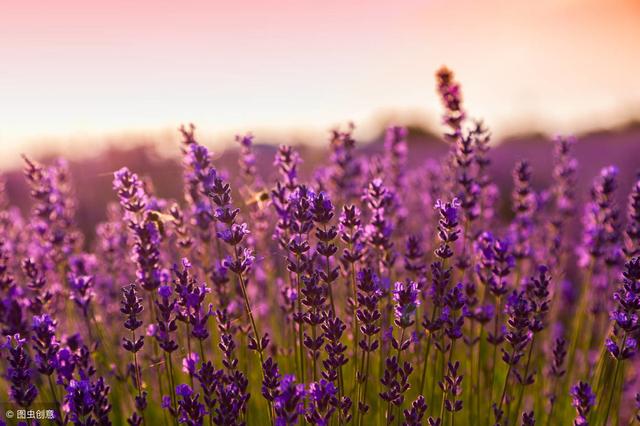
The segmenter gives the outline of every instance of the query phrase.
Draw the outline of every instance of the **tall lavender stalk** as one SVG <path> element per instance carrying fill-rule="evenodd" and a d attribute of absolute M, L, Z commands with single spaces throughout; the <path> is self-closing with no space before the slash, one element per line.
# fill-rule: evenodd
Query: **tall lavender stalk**
<path fill-rule="evenodd" d="M 584 333 L 585 327 L 590 327 L 591 319 L 587 314 L 590 302 L 589 291 L 593 286 L 594 277 L 602 271 L 606 258 L 611 257 L 616 249 L 615 244 L 617 232 L 617 223 L 618 215 L 613 194 L 617 188 L 617 180 L 618 170 L 614 167 L 608 167 L 601 170 L 600 174 L 594 182 L 591 191 L 591 200 L 585 208 L 583 243 L 581 247 L 581 264 L 587 268 L 580 294 L 580 299 L 575 318 L 574 331 L 568 353 L 568 364 L 566 379 L 567 385 L 572 376 L 575 365 L 575 357 L 579 348 L 583 354 L 588 349 L 589 339 L 585 338 Z"/>
<path fill-rule="evenodd" d="M 502 348 L 502 359 L 508 366 L 502 390 L 497 404 L 493 403 L 493 411 L 496 423 L 500 423 L 503 417 L 504 413 L 502 409 L 506 397 L 511 374 L 515 369 L 524 355 L 526 346 L 531 343 L 530 329 L 531 323 L 531 307 L 523 292 L 513 291 L 509 297 L 506 305 L 506 309 L 508 314 L 507 324 L 508 330 L 505 336 L 505 339 L 509 346 L 509 350 Z"/>
<path fill-rule="evenodd" d="M 401 354 L 409 348 L 412 339 L 405 339 L 406 330 L 415 323 L 415 314 L 419 304 L 417 283 L 409 280 L 405 282 L 396 282 L 393 290 L 394 312 L 394 325 L 400 329 L 400 336 L 397 341 L 392 333 L 391 340 L 392 346 L 396 352 L 395 356 L 387 356 L 385 363 L 385 370 L 380 382 L 385 386 L 386 390 L 380 393 L 380 397 L 387 402 L 386 424 L 390 425 L 395 418 L 393 411 L 393 406 L 400 407 L 404 401 L 404 395 L 410 386 L 409 381 L 413 368 L 410 362 L 401 360 Z"/>
<path fill-rule="evenodd" d="M 459 201 L 455 199 L 450 202 L 437 201 L 435 208 L 439 213 L 438 230 L 437 236 L 441 243 L 434 252 L 438 260 L 431 264 L 432 278 L 431 296 L 433 303 L 431 315 L 425 313 L 422 325 L 428 333 L 424 356 L 420 388 L 423 393 L 425 392 L 427 366 L 429 365 L 429 356 L 434 339 L 439 338 L 443 323 L 440 317 L 441 311 L 444 306 L 444 298 L 451 280 L 452 269 L 448 264 L 449 259 L 455 254 L 450 246 L 458 240 L 460 232 L 459 228 L 458 215 Z M 435 379 L 432 380 L 431 407 L 434 403 L 434 395 Z"/>
<path fill-rule="evenodd" d="M 627 217 L 627 224 L 625 232 L 625 244 L 624 251 L 627 257 L 630 258 L 639 254 L 640 254 L 640 179 L 637 179 L 628 198 Z"/>
<path fill-rule="evenodd" d="M 370 407 L 367 402 L 367 386 L 370 380 L 370 370 L 371 354 L 379 348 L 380 342 L 376 337 L 379 333 L 381 329 L 380 322 L 382 315 L 378 307 L 379 301 L 382 295 L 380 287 L 379 277 L 370 269 L 364 269 L 358 273 L 357 282 L 358 280 L 358 304 L 357 315 L 358 319 L 361 324 L 360 331 L 362 332 L 363 338 L 357 343 L 362 350 L 362 354 L 358 368 L 357 379 L 358 384 L 357 388 L 357 415 L 356 417 L 358 426 L 362 425 L 363 419 Z"/>
<path fill-rule="evenodd" d="M 143 313 L 142 299 L 137 296 L 137 287 L 133 284 L 122 289 L 121 313 L 127 316 L 124 325 L 131 333 L 131 338 L 123 337 L 123 348 L 132 354 L 134 369 L 134 380 L 137 391 L 136 406 L 143 421 L 146 424 L 143 407 L 146 405 L 146 391 L 143 396 L 140 368 L 138 361 L 138 353 L 142 348 L 144 344 L 144 336 L 136 336 L 136 331 L 143 323 L 139 317 Z"/>
<path fill-rule="evenodd" d="M 4 347 L 8 352 L 7 359 L 8 366 L 6 375 L 10 385 L 9 395 L 12 401 L 16 403 L 19 407 L 26 408 L 30 407 L 38 395 L 38 390 L 32 381 L 33 371 L 31 358 L 25 345 L 26 339 L 21 338 L 19 334 L 12 337 L 7 337 Z"/>
<path fill-rule="evenodd" d="M 571 150 L 575 142 L 575 138 L 558 136 L 555 140 L 553 177 L 554 179 L 553 191 L 554 203 L 554 212 L 551 221 L 551 231 L 549 261 L 559 268 L 563 267 L 566 260 L 567 252 L 567 235 L 568 233 L 566 227 L 570 225 L 570 221 L 576 209 L 575 190 L 576 179 L 577 161 L 571 154 Z"/>
<path fill-rule="evenodd" d="M 239 209 L 232 207 L 231 187 L 217 173 L 215 169 L 211 169 L 203 182 L 203 191 L 217 207 L 214 213 L 215 219 L 222 225 L 222 230 L 217 232 L 217 236 L 230 247 L 232 254 L 224 260 L 223 265 L 235 274 L 239 282 L 246 313 L 250 323 L 253 334 L 249 336 L 249 347 L 258 353 L 262 367 L 264 363 L 264 354 L 269 342 L 268 334 L 260 335 L 247 293 L 247 274 L 255 259 L 252 251 L 244 246 L 243 242 L 249 233 L 246 223 L 236 223 Z M 268 401 L 270 422 L 273 423 L 272 402 Z M 263 379 L 265 373 L 262 369 Z"/>
<path fill-rule="evenodd" d="M 570 393 L 573 399 L 572 404 L 576 410 L 577 415 L 573 423 L 576 426 L 588 426 L 589 424 L 587 417 L 591 408 L 594 406 L 596 398 L 587 382 L 580 382 L 572 387 Z"/>

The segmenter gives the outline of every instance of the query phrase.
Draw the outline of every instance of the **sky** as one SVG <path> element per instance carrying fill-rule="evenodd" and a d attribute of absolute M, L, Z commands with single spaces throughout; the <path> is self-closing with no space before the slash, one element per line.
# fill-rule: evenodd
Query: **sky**
<path fill-rule="evenodd" d="M 498 137 L 532 129 L 555 133 L 614 126 L 640 114 L 640 0 L 322 0 L 150 1 L 0 0 L 0 166 L 19 160 L 19 153 L 55 148 L 65 154 L 95 150 L 100 140 L 121 141 L 142 137 L 173 138 L 180 123 L 196 122 L 204 140 L 214 144 L 231 140 L 233 133 L 252 131 L 258 138 L 305 136 L 312 142 L 324 142 L 328 128 L 354 120 L 362 138 L 370 137 L 384 117 L 395 116 L 399 122 L 413 116 L 437 127 L 439 110 L 433 72 L 444 63 L 454 70 L 463 87 L 466 108 L 473 117 L 482 117 Z"/>

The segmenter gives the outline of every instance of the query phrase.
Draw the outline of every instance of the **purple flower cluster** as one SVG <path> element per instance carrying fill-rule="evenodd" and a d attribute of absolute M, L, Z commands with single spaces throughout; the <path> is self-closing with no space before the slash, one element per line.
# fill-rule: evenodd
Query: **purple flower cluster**
<path fill-rule="evenodd" d="M 52 405 L 55 424 L 93 425 L 292 425 L 361 426 L 370 424 L 403 425 L 614 425 L 640 421 L 637 356 L 640 334 L 640 183 L 636 176 L 623 212 L 619 187 L 630 172 L 604 167 L 585 195 L 573 149 L 579 142 L 567 135 L 554 138 L 553 172 L 545 177 L 526 160 L 518 160 L 506 185 L 492 166 L 491 132 L 481 121 L 468 120 L 460 84 L 449 69 L 437 72 L 437 90 L 443 106 L 444 139 L 449 149 L 443 158 L 421 159 L 421 145 L 410 128 L 389 125 L 380 146 L 359 147 L 353 125 L 330 131 L 328 154 L 303 167 L 302 156 L 317 151 L 283 145 L 276 149 L 273 167 L 265 166 L 255 137 L 249 133 L 236 137 L 237 162 L 214 154 L 196 138 L 194 125 L 181 128 L 182 195 L 165 199 L 168 189 L 124 166 L 113 174 L 113 200 L 101 221 L 88 229 L 75 195 L 90 188 L 74 188 L 69 166 L 62 160 L 47 166 L 25 158 L 25 173 L 32 201 L 31 209 L 15 208 L 0 177 L 0 311 L 2 394 L 19 409 L 31 413 L 38 404 Z"/>

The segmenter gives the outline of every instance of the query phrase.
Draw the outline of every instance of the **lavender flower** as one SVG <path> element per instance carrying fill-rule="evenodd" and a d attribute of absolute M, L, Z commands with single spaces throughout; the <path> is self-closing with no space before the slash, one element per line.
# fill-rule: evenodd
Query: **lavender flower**
<path fill-rule="evenodd" d="M 332 286 L 339 276 L 339 267 L 332 267 L 332 257 L 337 251 L 337 246 L 332 242 L 336 239 L 338 231 L 335 226 L 326 227 L 334 215 L 334 207 L 330 200 L 325 194 L 321 192 L 314 197 L 311 212 L 313 216 L 313 221 L 318 225 L 315 234 L 318 240 L 316 251 L 319 255 L 324 257 L 324 268 L 320 269 L 319 274 L 320 279 L 325 283 L 329 294 L 331 305 L 331 311 L 335 316 L 335 303 L 334 303 Z"/>
<path fill-rule="evenodd" d="M 395 261 L 395 254 L 393 250 L 394 244 L 392 240 L 393 225 L 387 218 L 385 213 L 391 206 L 393 195 L 384 185 L 381 179 L 374 179 L 369 185 L 363 198 L 372 212 L 371 222 L 365 228 L 365 235 L 369 244 L 375 249 L 375 253 L 377 257 L 376 261 L 386 268 L 390 268 Z"/>
<path fill-rule="evenodd" d="M 142 391 L 142 375 L 140 372 L 140 366 L 138 362 L 138 353 L 144 345 L 144 336 L 136 337 L 136 330 L 142 326 L 142 322 L 139 317 L 144 309 L 141 304 L 142 299 L 138 297 L 137 288 L 135 284 L 122 288 L 122 300 L 120 303 L 120 310 L 127 318 L 124 323 L 124 327 L 131 331 L 131 338 L 125 337 L 122 338 L 122 346 L 126 351 L 131 352 L 133 360 L 133 377 L 138 393 L 136 400 L 136 406 L 141 415 L 136 412 L 128 419 L 134 423 L 138 423 L 144 420 L 144 409 L 147 404 L 147 393 Z"/>
<path fill-rule="evenodd" d="M 400 406 L 404 403 L 404 393 L 409 389 L 409 379 L 413 369 L 411 363 L 407 361 L 402 362 L 398 355 L 386 357 L 384 373 L 380 379 L 380 383 L 384 386 L 384 391 L 379 393 L 380 398 L 387 402 L 386 419 L 387 424 L 391 424 L 395 418 L 391 405 Z M 394 345 L 399 353 L 407 348 L 410 341 L 406 341 L 398 342 Z"/>
<path fill-rule="evenodd" d="M 353 272 L 353 264 L 362 259 L 364 253 L 363 240 L 362 242 L 363 232 L 360 216 L 360 211 L 355 205 L 345 205 L 340 218 L 340 224 L 339 228 L 340 234 L 340 239 L 348 246 L 343 251 L 341 258 L 346 271 L 351 266 Z"/>
<path fill-rule="evenodd" d="M 603 169 L 598 177 L 594 182 L 591 192 L 591 201 L 586 207 L 584 222 L 583 251 L 586 251 L 591 258 L 595 262 L 603 258 L 607 258 L 613 261 L 617 250 L 616 243 L 619 237 L 618 220 L 618 211 L 614 201 L 614 193 L 617 188 L 617 181 L 618 169 L 614 167 L 608 167 Z M 588 263 L 584 259 L 583 263 Z"/>
<path fill-rule="evenodd" d="M 566 356 L 566 341 L 560 337 L 555 339 L 552 352 L 553 354 L 553 359 L 552 363 L 550 367 L 550 374 L 557 378 L 563 377 L 565 371 L 563 367 L 564 360 Z"/>
<path fill-rule="evenodd" d="M 640 311 L 640 258 L 636 257 L 625 263 L 625 269 L 623 273 L 623 281 L 622 285 L 614 295 L 616 306 L 611 313 L 611 318 L 615 321 L 612 334 L 606 341 L 605 346 L 609 353 L 615 358 L 619 360 L 623 360 L 632 357 L 637 351 L 638 343 L 634 333 L 640 328 L 638 319 L 638 315 Z"/>
<path fill-rule="evenodd" d="M 337 390 L 333 383 L 322 379 L 321 381 L 310 383 L 308 390 L 309 406 L 305 414 L 305 418 L 309 423 L 321 426 L 328 426 L 332 416 L 336 409 L 336 398 Z"/>
<path fill-rule="evenodd" d="M 93 408 L 93 414 L 98 424 L 102 426 L 110 426 L 111 422 L 109 418 L 112 408 L 109 398 L 109 396 L 111 389 L 106 383 L 104 377 L 99 377 L 97 381 L 93 384 L 91 393 L 94 401 Z"/>
<path fill-rule="evenodd" d="M 395 322 L 397 326 L 404 329 L 414 324 L 416 310 L 420 303 L 418 296 L 418 284 L 412 281 L 408 280 L 405 282 L 396 282 L 393 292 L 393 300 L 395 305 L 394 310 Z"/>
<path fill-rule="evenodd" d="M 45 287 L 47 283 L 45 274 L 42 268 L 37 265 L 35 259 L 31 258 L 27 258 L 22 263 L 22 269 L 28 280 L 27 285 L 32 292 L 32 296 L 28 301 L 28 310 L 35 315 L 40 315 L 45 312 L 53 297 L 53 293 L 49 289 Z"/>
<path fill-rule="evenodd" d="M 473 131 L 466 135 L 461 135 L 457 137 L 455 154 L 456 177 L 456 181 L 458 188 L 456 192 L 457 196 L 460 201 L 460 206 L 467 222 L 467 227 L 480 216 L 479 201 L 481 187 L 476 181 L 475 173 L 472 167 L 475 160 L 474 144 L 475 140 Z"/>
<path fill-rule="evenodd" d="M 532 315 L 530 326 L 532 333 L 538 333 L 544 329 L 546 316 L 550 308 L 550 292 L 549 287 L 551 278 L 545 265 L 538 266 L 537 275 L 533 276 L 527 284 L 526 292 L 531 305 Z"/>
<path fill-rule="evenodd" d="M 491 134 L 489 130 L 481 120 L 476 120 L 470 132 L 470 136 L 473 142 L 474 160 L 477 166 L 476 180 L 481 189 L 481 195 L 486 196 L 489 189 L 491 189 L 492 185 L 488 172 L 491 161 L 488 155 L 490 149 L 489 145 L 491 137 Z M 484 210 L 490 207 L 483 204 L 488 201 L 485 197 L 481 197 L 481 207 Z M 485 212 L 484 217 L 492 217 Z"/>
<path fill-rule="evenodd" d="M 271 357 L 268 357 L 262 367 L 265 374 L 262 383 L 262 394 L 268 401 L 273 402 L 278 395 L 279 389 L 278 389 L 281 383 L 282 378 L 279 370 L 278 365 Z"/>
<path fill-rule="evenodd" d="M 535 419 L 533 410 L 528 412 L 523 412 L 522 415 L 522 426 L 535 426 Z"/>
<path fill-rule="evenodd" d="M 449 135 L 459 132 L 462 122 L 465 118 L 465 112 L 462 106 L 462 95 L 460 85 L 456 82 L 452 71 L 445 67 L 441 67 L 436 73 L 437 81 L 437 87 L 445 112 L 443 116 L 443 122 L 449 129 Z"/>
<path fill-rule="evenodd" d="M 240 145 L 241 153 L 240 151 L 239 165 L 245 179 L 250 183 L 254 181 L 256 177 L 256 158 L 252 148 L 254 136 L 250 133 L 249 133 L 242 136 L 238 135 L 235 138 L 236 142 Z"/>
<path fill-rule="evenodd" d="M 422 278 L 426 270 L 426 265 L 424 259 L 425 254 L 422 247 L 423 242 L 421 236 L 415 235 L 410 235 L 407 239 L 406 246 L 405 244 L 406 250 L 404 257 L 404 266 L 407 271 L 414 274 L 418 277 Z"/>
<path fill-rule="evenodd" d="M 35 235 L 41 243 L 36 249 L 40 251 L 44 258 L 57 264 L 62 263 L 63 259 L 72 252 L 78 241 L 79 236 L 72 226 L 72 220 L 75 208 L 73 201 L 66 162 L 62 160 L 52 167 L 45 167 L 23 156 L 26 165 L 25 170 L 25 176 L 31 188 L 31 195 L 35 203 L 33 210 L 34 222 L 32 226 Z"/>
<path fill-rule="evenodd" d="M 202 363 L 200 368 L 195 375 L 200 385 L 203 395 L 203 399 L 207 410 L 209 414 L 213 413 L 217 404 L 217 396 L 216 392 L 219 387 L 223 385 L 222 381 L 224 374 L 223 370 L 216 370 L 211 362 L 207 361 Z"/>
<path fill-rule="evenodd" d="M 405 176 L 407 165 L 408 148 L 406 139 L 408 135 L 408 131 L 405 127 L 397 126 L 391 126 L 386 129 L 385 136 L 384 145 L 386 153 L 385 158 L 388 162 L 386 176 L 388 176 L 392 187 L 397 190 L 403 188 L 405 184 Z"/>
<path fill-rule="evenodd" d="M 127 316 L 124 326 L 134 334 L 134 340 L 130 340 L 123 336 L 123 347 L 128 351 L 134 353 L 139 351 L 143 345 L 144 336 L 140 336 L 139 338 L 135 339 L 135 330 L 139 328 L 143 323 L 138 316 L 144 311 L 141 301 L 137 294 L 137 288 L 134 283 L 122 289 L 121 312 Z"/>
<path fill-rule="evenodd" d="M 523 292 L 513 291 L 507 300 L 506 309 L 508 316 L 507 324 L 508 328 L 505 339 L 511 348 L 511 353 L 505 349 L 501 349 L 503 354 L 503 361 L 511 366 L 518 364 L 524 353 L 524 349 L 529 342 L 531 337 L 530 333 L 531 321 L 531 307 Z"/>
<path fill-rule="evenodd" d="M 563 365 L 567 354 L 565 338 L 558 337 L 553 341 L 552 352 L 552 362 L 548 369 L 548 373 L 552 378 L 552 386 L 551 391 L 548 395 L 550 406 L 547 417 L 552 418 L 557 398 L 556 385 L 566 373 L 566 370 Z"/>
<path fill-rule="evenodd" d="M 67 387 L 67 394 L 64 401 L 68 404 L 71 421 L 77 426 L 88 426 L 93 424 L 90 416 L 94 408 L 95 401 L 91 391 L 91 384 L 89 380 L 71 380 Z"/>
<path fill-rule="evenodd" d="M 274 163 L 275 166 L 277 166 L 280 173 L 284 180 L 286 186 L 289 190 L 293 190 L 295 188 L 297 180 L 297 170 L 298 166 L 301 161 L 298 153 L 288 146 L 281 145 L 278 150 Z"/>
<path fill-rule="evenodd" d="M 440 217 L 438 223 L 438 237 L 441 242 L 440 246 L 436 249 L 435 254 L 443 261 L 450 258 L 454 254 L 450 246 L 458 239 L 460 231 L 458 228 L 459 224 L 458 219 L 458 209 L 460 205 L 458 199 L 454 199 L 450 202 L 445 202 L 438 200 L 435 205 L 435 208 L 438 212 Z"/>
<path fill-rule="evenodd" d="M 577 168 L 577 161 L 571 154 L 571 149 L 575 142 L 575 138 L 559 136 L 555 138 L 554 159 L 554 167 L 553 171 L 554 183 L 552 190 L 555 210 L 554 215 L 551 220 L 552 231 L 553 235 L 550 239 L 551 243 L 549 259 L 554 262 L 560 256 L 562 251 L 565 247 L 567 230 L 565 229 L 566 223 L 571 220 L 571 216 L 575 213 L 576 206 L 575 199 L 575 187 L 576 181 L 575 176 Z"/>
<path fill-rule="evenodd" d="M 233 254 L 225 259 L 222 265 L 235 273 L 238 277 L 247 315 L 249 318 L 253 334 L 250 338 L 250 348 L 260 353 L 261 365 L 264 361 L 263 352 L 268 342 L 268 337 L 259 335 L 247 295 L 246 276 L 255 259 L 251 250 L 241 245 L 248 233 L 247 224 L 236 224 L 239 209 L 232 207 L 231 187 L 222 178 L 217 175 L 215 169 L 210 169 L 208 180 L 203 185 L 203 191 L 217 207 L 214 216 L 224 229 L 217 232 L 217 237 L 223 241 L 231 247 Z"/>
<path fill-rule="evenodd" d="M 324 379 L 335 383 L 339 378 L 339 372 L 342 366 L 346 364 L 348 360 L 344 354 L 348 347 L 341 342 L 342 335 L 347 326 L 337 317 L 327 317 L 322 325 L 324 336 L 327 342 L 325 346 L 325 350 L 327 354 L 327 358 L 322 362 L 325 369 L 322 373 Z"/>
<path fill-rule="evenodd" d="M 379 348 L 380 342 L 375 336 L 380 332 L 381 328 L 379 324 L 382 315 L 378 308 L 378 303 L 382 294 L 380 288 L 379 279 L 375 273 L 370 269 L 364 269 L 358 273 L 357 282 L 358 280 L 358 308 L 356 314 L 357 318 L 361 325 L 359 330 L 364 337 L 357 343 L 362 352 L 363 357 L 370 360 L 370 354 Z M 364 395 L 362 399 L 358 401 L 358 411 L 363 415 L 369 410 L 369 406 L 366 402 L 366 389 L 369 377 L 368 367 L 368 363 L 365 363 L 366 369 L 358 369 L 357 376 L 358 386 L 364 389 Z"/>
<path fill-rule="evenodd" d="M 508 366 L 507 372 L 501 396 L 498 405 L 494 404 L 493 409 L 496 422 L 500 422 L 503 414 L 502 408 L 506 395 L 511 373 L 519 363 L 524 354 L 525 347 L 530 343 L 531 337 L 531 307 L 523 292 L 513 291 L 507 301 L 505 309 L 508 315 L 507 324 L 507 331 L 504 338 L 510 347 L 510 351 L 501 347 L 502 355 L 502 359 Z"/>
<path fill-rule="evenodd" d="M 249 395 L 245 393 L 244 389 L 240 387 L 235 382 L 231 382 L 222 386 L 219 386 L 217 390 L 218 405 L 215 409 L 212 418 L 214 424 L 228 424 L 232 425 L 241 424 L 241 419 L 246 408 L 246 404 Z"/>
<path fill-rule="evenodd" d="M 298 424 L 298 418 L 305 413 L 304 401 L 306 393 L 304 384 L 296 384 L 296 378 L 292 375 L 285 375 L 279 385 L 277 398 L 275 398 L 274 407 L 276 415 L 276 426 L 290 426 Z"/>
<path fill-rule="evenodd" d="M 313 275 L 302 277 L 304 285 L 301 291 L 303 296 L 301 303 L 308 308 L 303 317 L 303 321 L 311 327 L 313 331 L 311 336 L 304 332 L 304 346 L 309 350 L 310 356 L 313 362 L 313 368 L 312 373 L 315 378 L 316 374 L 316 361 L 319 357 L 320 351 L 324 342 L 324 333 L 316 334 L 316 328 L 325 322 L 326 314 L 324 310 L 324 305 L 327 298 L 327 292 L 325 287 L 319 285 L 319 279 L 318 275 L 314 273 Z"/>
<path fill-rule="evenodd" d="M 54 373 L 56 364 L 56 358 L 61 345 L 56 338 L 56 329 L 57 323 L 47 314 L 40 316 L 34 316 L 32 326 L 33 334 L 32 339 L 36 353 L 35 362 L 38 372 L 49 377 Z"/>
<path fill-rule="evenodd" d="M 235 355 L 236 345 L 233 335 L 235 331 L 227 312 L 223 310 L 216 313 L 220 335 L 220 342 L 218 346 L 224 356 L 222 363 L 225 368 L 225 374 L 220 378 L 223 380 L 224 386 L 217 387 L 218 401 L 218 407 L 215 412 L 214 422 L 235 421 L 243 415 L 246 409 L 246 405 L 250 395 L 246 391 L 248 384 L 248 380 L 244 373 L 238 369 L 238 360 Z M 263 369 L 263 380 L 269 372 Z M 270 364 L 262 362 L 262 367 L 267 368 Z M 233 409 L 234 413 L 226 413 L 228 409 Z"/>
<path fill-rule="evenodd" d="M 357 197 L 359 191 L 357 185 L 362 173 L 362 165 L 358 158 L 354 154 L 355 142 L 353 135 L 354 126 L 351 122 L 348 131 L 333 130 L 331 133 L 331 163 L 333 166 L 330 171 L 329 179 L 331 180 L 334 189 L 333 193 L 346 202 L 350 202 Z"/>
<path fill-rule="evenodd" d="M 142 212 L 145 208 L 148 201 L 146 193 L 144 191 L 142 182 L 136 174 L 131 172 L 126 168 L 122 168 L 114 173 L 114 178 L 113 185 L 122 206 L 126 211 L 132 214 L 137 214 Z"/>
<path fill-rule="evenodd" d="M 504 341 L 504 334 L 499 327 L 501 304 L 504 295 L 508 293 L 509 289 L 507 279 L 515 265 L 515 258 L 512 254 L 511 246 L 508 240 L 494 239 L 492 235 L 486 233 L 481 235 L 479 243 L 480 259 L 480 263 L 476 267 L 476 272 L 481 282 L 494 297 L 496 301 L 493 330 L 489 332 L 487 338 L 488 342 L 494 345 L 494 349 Z"/>
<path fill-rule="evenodd" d="M 38 390 L 32 382 L 32 378 L 31 359 L 25 347 L 25 340 L 18 335 L 12 337 L 8 337 L 4 347 L 8 350 L 9 354 L 6 359 L 8 363 L 7 374 L 7 378 L 10 383 L 9 397 L 20 407 L 27 408 L 33 403 L 38 394 Z"/>
<path fill-rule="evenodd" d="M 211 291 L 204 283 L 196 284 L 196 278 L 190 274 L 191 266 L 190 262 L 185 258 L 182 261 L 182 271 L 175 265 L 173 269 L 175 277 L 174 283 L 176 292 L 178 296 L 178 319 L 186 324 L 188 337 L 188 352 L 191 353 L 190 341 L 190 337 L 194 337 L 201 342 L 207 338 L 209 334 L 207 326 L 208 318 L 213 315 L 212 306 L 205 307 L 204 302 L 206 295 Z"/>
<path fill-rule="evenodd" d="M 627 257 L 630 258 L 639 254 L 640 254 L 640 178 L 635 183 L 628 199 L 627 216 L 627 224 L 625 232 L 625 246 L 624 251 Z"/>
<path fill-rule="evenodd" d="M 20 303 L 19 296 L 21 292 L 16 285 L 15 279 L 11 269 L 9 251 L 6 246 L 8 244 L 4 241 L 0 241 L 0 323 L 2 326 L 2 334 L 8 336 L 18 334 L 28 335 L 28 326 L 23 318 L 23 309 Z"/>
<path fill-rule="evenodd" d="M 513 201 L 515 217 L 512 227 L 512 231 L 514 236 L 514 256 L 518 261 L 529 257 L 531 253 L 530 238 L 532 230 L 533 218 L 536 203 L 535 194 L 531 186 L 531 167 L 527 161 L 522 161 L 517 163 L 513 173 L 514 179 Z"/>
<path fill-rule="evenodd" d="M 160 266 L 160 257 L 159 246 L 161 237 L 157 222 L 151 212 L 145 210 L 149 201 L 148 195 L 145 193 L 142 182 L 136 174 L 132 173 L 125 167 L 114 173 L 113 187 L 119 195 L 121 205 L 128 214 L 128 225 L 135 239 L 133 251 L 133 259 L 137 265 L 137 270 L 136 274 L 139 285 L 147 291 L 154 291 L 161 285 L 162 273 Z"/>
<path fill-rule="evenodd" d="M 424 396 L 420 395 L 412 404 L 410 409 L 405 409 L 403 413 L 405 419 L 401 426 L 422 426 L 422 419 L 427 409 L 427 404 L 426 404 Z"/>
<path fill-rule="evenodd" d="M 90 304 L 95 295 L 95 294 L 92 288 L 93 286 L 94 277 L 87 275 L 79 275 L 70 273 L 68 277 L 69 286 L 70 286 L 73 292 L 70 297 L 80 309 L 86 320 L 88 319 L 89 314 Z"/>
<path fill-rule="evenodd" d="M 572 387 L 570 391 L 570 394 L 572 398 L 572 406 L 577 410 L 577 415 L 573 423 L 576 426 L 588 426 L 587 417 L 591 408 L 595 405 L 596 397 L 592 391 L 588 383 L 582 381 Z"/>
<path fill-rule="evenodd" d="M 172 290 L 169 286 L 165 285 L 158 288 L 158 293 L 160 300 L 155 302 L 157 315 L 157 321 L 154 336 L 158 342 L 159 346 L 170 355 L 173 352 L 178 349 L 178 345 L 171 335 L 177 330 L 175 311 L 177 304 L 176 298 L 172 298 Z"/>
<path fill-rule="evenodd" d="M 194 392 L 192 388 L 184 383 L 176 387 L 176 394 L 182 398 L 178 402 L 178 416 L 179 422 L 193 426 L 202 425 L 205 414 L 205 406 L 199 402 L 200 395 Z"/>
<path fill-rule="evenodd" d="M 183 249 L 189 250 L 193 247 L 194 243 L 194 239 L 192 238 L 190 230 L 187 223 L 183 212 L 179 204 L 175 203 L 169 208 L 169 213 L 172 217 L 172 222 L 175 234 L 177 238 L 176 241 L 177 245 Z"/>
<path fill-rule="evenodd" d="M 446 410 L 452 413 L 462 410 L 464 401 L 456 399 L 462 392 L 461 384 L 464 377 L 458 373 L 460 363 L 456 361 L 455 363 L 448 362 L 447 367 L 447 372 L 443 380 L 438 383 L 444 394 L 444 406 Z"/>

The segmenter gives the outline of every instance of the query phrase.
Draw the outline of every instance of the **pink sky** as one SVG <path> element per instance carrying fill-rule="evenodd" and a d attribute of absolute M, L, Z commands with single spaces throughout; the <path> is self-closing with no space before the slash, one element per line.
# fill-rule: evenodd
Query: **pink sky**
<path fill-rule="evenodd" d="M 258 135 L 304 132 L 321 142 L 328 127 L 353 119 L 359 125 L 362 138 L 371 134 L 376 118 L 386 111 L 414 111 L 435 122 L 440 107 L 434 92 L 433 72 L 443 63 L 454 69 L 463 84 L 467 107 L 474 116 L 483 117 L 499 136 L 530 126 L 552 132 L 611 125 L 640 114 L 640 0 L 467 0 L 383 1 L 379 0 L 215 1 L 22 1 L 3 3 L 0 18 L 0 166 L 16 161 L 18 153 L 56 142 L 65 150 L 86 149 L 86 140 L 124 134 L 172 132 L 181 122 L 194 121 L 210 141 L 228 140 L 233 132 L 252 130 Z"/>

